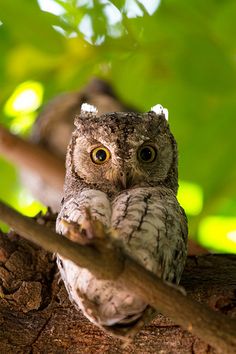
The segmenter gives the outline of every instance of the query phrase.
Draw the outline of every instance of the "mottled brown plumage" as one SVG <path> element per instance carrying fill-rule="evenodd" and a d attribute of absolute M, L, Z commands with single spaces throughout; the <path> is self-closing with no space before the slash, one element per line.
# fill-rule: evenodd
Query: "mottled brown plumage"
<path fill-rule="evenodd" d="M 86 107 L 75 120 L 75 128 L 67 153 L 65 186 L 62 207 L 57 220 L 57 231 L 66 235 L 68 230 L 64 221 L 68 222 L 72 221 L 84 225 L 86 218 L 86 209 L 89 208 L 92 216 L 100 221 L 112 232 L 111 236 L 119 239 L 124 251 L 149 270 L 166 280 L 178 284 L 185 264 L 187 241 L 187 224 L 185 215 L 176 198 L 178 186 L 177 147 L 175 140 L 171 133 L 163 109 L 142 114 L 118 112 L 99 115 L 94 107 Z M 148 309 L 148 305 L 135 294 L 123 288 L 116 282 L 96 279 L 91 273 L 58 256 L 58 263 L 62 278 L 65 284 L 71 299 L 92 322 L 104 328 L 110 327 L 114 333 L 117 326 L 132 327 Z"/>

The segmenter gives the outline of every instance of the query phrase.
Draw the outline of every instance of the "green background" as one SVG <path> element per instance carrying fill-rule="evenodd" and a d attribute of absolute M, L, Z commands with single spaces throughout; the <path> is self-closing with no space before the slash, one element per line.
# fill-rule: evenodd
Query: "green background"
<path fill-rule="evenodd" d="M 211 249 L 217 251 L 236 252 L 236 145 L 235 141 L 236 127 L 235 113 L 236 109 L 236 2 L 228 0 L 190 1 L 185 0 L 141 1 L 102 1 L 47 0 L 50 12 L 43 11 L 36 0 L 0 0 L 0 110 L 0 122 L 18 134 L 27 135 L 41 105 L 59 93 L 79 89 L 86 84 L 91 77 L 97 76 L 109 80 L 120 99 L 142 111 L 146 111 L 159 102 L 168 109 L 170 125 L 179 145 L 180 200 L 188 214 L 190 229 L 190 236 Z M 28 215 L 33 215 L 39 207 L 19 184 L 16 172 L 10 164 L 0 159 L 0 198 L 7 201 Z M 40 83 L 39 88 L 35 90 L 38 102 L 30 108 L 14 109 L 14 101 L 26 87 L 31 87 L 33 82 Z M 147 3 L 154 5 L 151 11 Z M 43 0 L 39 1 L 43 9 Z"/>

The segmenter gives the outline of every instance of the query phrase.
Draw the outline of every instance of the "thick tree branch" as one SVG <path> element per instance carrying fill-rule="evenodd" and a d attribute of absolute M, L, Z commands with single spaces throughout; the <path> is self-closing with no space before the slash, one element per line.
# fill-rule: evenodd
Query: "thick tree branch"
<path fill-rule="evenodd" d="M 65 172 L 64 162 L 44 149 L 37 145 L 23 139 L 11 133 L 0 125 L 0 154 L 9 160 L 18 167 L 28 169 L 38 173 L 45 181 L 45 182 L 61 191 L 63 188 Z"/>
<path fill-rule="evenodd" d="M 120 258 L 120 251 L 114 248 L 110 248 L 108 253 L 106 247 L 103 255 L 102 248 L 98 250 L 89 246 L 80 246 L 58 235 L 44 226 L 36 224 L 33 220 L 22 215 L 0 202 L 0 219 L 8 224 L 24 237 L 33 242 L 52 252 L 56 252 L 93 272 L 100 278 L 112 278 L 116 279 L 139 294 L 145 301 L 165 315 L 169 317 L 184 328 L 196 335 L 218 350 L 223 353 L 235 353 L 236 347 L 236 321 L 213 311 L 207 307 L 185 296 L 175 288 L 164 283 L 154 275 L 126 256 Z M 106 260 L 109 252 L 113 256 L 108 260 Z"/>

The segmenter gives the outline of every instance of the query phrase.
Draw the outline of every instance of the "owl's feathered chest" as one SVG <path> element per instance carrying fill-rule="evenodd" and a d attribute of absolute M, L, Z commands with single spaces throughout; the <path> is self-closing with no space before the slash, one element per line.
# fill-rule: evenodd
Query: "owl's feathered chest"
<path fill-rule="evenodd" d="M 186 255 L 186 240 L 187 230 L 185 218 L 173 192 L 167 189 L 146 187 L 129 189 L 121 193 L 111 201 L 104 192 L 92 189 L 84 189 L 77 194 L 65 199 L 57 221 L 57 231 L 64 234 L 68 231 L 61 220 L 72 221 L 83 225 L 85 218 L 85 209 L 89 208 L 92 216 L 100 221 L 108 228 L 113 230 L 112 237 L 119 239 L 125 252 L 149 270 L 169 281 L 179 281 L 183 268 Z M 110 326 L 115 324 L 135 321 L 142 313 L 147 305 L 138 297 L 127 289 L 122 288 L 119 283 L 97 279 L 88 271 L 79 267 L 67 260 L 58 257 L 58 264 L 70 297 L 91 321 L 101 326 Z"/>

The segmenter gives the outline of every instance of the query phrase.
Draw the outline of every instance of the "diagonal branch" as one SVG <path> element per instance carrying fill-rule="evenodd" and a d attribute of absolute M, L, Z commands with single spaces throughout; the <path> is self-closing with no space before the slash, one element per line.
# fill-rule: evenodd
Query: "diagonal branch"
<path fill-rule="evenodd" d="M 33 143 L 13 134 L 0 125 L 0 154 L 9 160 L 17 166 L 21 168 L 25 168 L 37 172 L 48 184 L 53 186 L 60 191 L 63 189 L 65 170 L 64 166 L 64 162 L 50 152 L 48 152 L 40 146 Z"/>
<path fill-rule="evenodd" d="M 88 269 L 98 277 L 106 279 L 116 279 L 121 282 L 125 286 L 130 288 L 142 297 L 146 302 L 166 316 L 170 317 L 173 321 L 202 339 L 207 343 L 216 348 L 221 352 L 227 354 L 235 353 L 236 349 L 236 321 L 213 311 L 207 307 L 181 294 L 176 288 L 165 283 L 131 259 L 125 255 L 121 256 L 120 249 L 114 248 L 105 249 L 104 254 L 101 248 L 97 249 L 91 246 L 81 246 L 57 234 L 48 228 L 38 224 L 31 219 L 22 215 L 13 209 L 1 202 L 0 203 L 0 219 L 12 227 L 20 234 L 27 239 L 39 245 L 49 251 L 57 253 Z"/>

